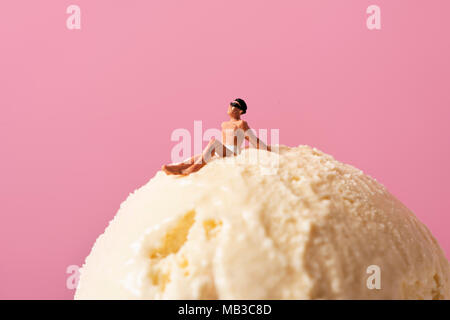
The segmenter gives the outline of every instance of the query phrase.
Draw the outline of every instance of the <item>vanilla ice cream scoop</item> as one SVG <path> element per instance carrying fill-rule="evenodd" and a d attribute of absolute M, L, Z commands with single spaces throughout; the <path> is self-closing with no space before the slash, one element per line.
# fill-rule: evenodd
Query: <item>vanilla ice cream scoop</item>
<path fill-rule="evenodd" d="M 401 203 L 380 184 L 356 168 L 337 161 L 332 157 L 308 146 L 291 147 L 279 146 L 276 153 L 248 148 L 236 157 L 214 159 L 199 171 L 186 177 L 170 176 L 160 172 L 148 183 L 129 196 L 104 232 L 97 240 L 81 271 L 80 281 L 75 295 L 75 299 L 450 299 L 450 270 L 449 263 L 439 245 L 426 227 Z"/>

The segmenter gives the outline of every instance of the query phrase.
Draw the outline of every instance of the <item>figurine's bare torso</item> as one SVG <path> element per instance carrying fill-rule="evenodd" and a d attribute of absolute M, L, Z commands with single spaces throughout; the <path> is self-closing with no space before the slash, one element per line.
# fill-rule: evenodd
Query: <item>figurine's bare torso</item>
<path fill-rule="evenodd" d="M 221 123 L 222 133 L 222 141 L 224 145 L 234 145 L 239 148 L 242 144 L 245 138 L 245 133 L 249 128 L 247 123 L 243 120 L 232 120 Z"/>

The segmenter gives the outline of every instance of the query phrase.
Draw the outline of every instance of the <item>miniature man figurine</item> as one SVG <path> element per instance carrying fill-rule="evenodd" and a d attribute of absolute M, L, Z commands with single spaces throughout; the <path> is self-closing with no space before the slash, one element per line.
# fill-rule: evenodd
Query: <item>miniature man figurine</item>
<path fill-rule="evenodd" d="M 248 140 L 252 146 L 266 150 L 271 151 L 270 146 L 265 145 L 262 141 L 255 136 L 248 125 L 247 122 L 241 119 L 241 115 L 246 113 L 247 105 L 243 99 L 237 98 L 229 104 L 227 113 L 231 119 L 222 123 L 222 143 L 212 138 L 202 153 L 203 154 L 196 155 L 181 163 L 166 165 L 162 166 L 162 170 L 169 175 L 188 175 L 199 170 L 216 154 L 221 157 L 233 156 L 239 154 L 244 138 Z"/>

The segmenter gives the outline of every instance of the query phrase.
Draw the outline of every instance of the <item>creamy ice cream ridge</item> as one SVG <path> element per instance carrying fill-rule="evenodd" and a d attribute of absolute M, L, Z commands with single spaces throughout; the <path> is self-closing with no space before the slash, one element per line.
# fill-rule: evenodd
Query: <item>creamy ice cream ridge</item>
<path fill-rule="evenodd" d="M 293 147 L 279 146 L 277 153 L 249 148 L 236 157 L 214 159 L 199 171 L 185 177 L 167 175 L 161 171 L 145 185 L 129 196 L 102 235 L 98 238 L 81 270 L 81 275 L 75 298 L 80 299 L 450 299 L 450 270 L 449 263 L 439 245 L 428 229 L 401 203 L 379 183 L 356 168 L 337 161 L 331 156 L 308 146 Z M 379 289 L 369 287 L 369 266 L 379 266 Z"/>

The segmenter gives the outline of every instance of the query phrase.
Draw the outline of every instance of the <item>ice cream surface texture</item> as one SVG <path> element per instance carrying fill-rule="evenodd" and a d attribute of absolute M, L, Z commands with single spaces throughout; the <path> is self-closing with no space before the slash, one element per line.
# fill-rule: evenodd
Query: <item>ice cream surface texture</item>
<path fill-rule="evenodd" d="M 75 298 L 80 299 L 450 299 L 450 270 L 449 263 L 439 245 L 429 231 L 410 211 L 375 180 L 354 167 L 342 163 L 314 148 L 303 146 L 293 148 L 279 146 L 276 153 L 253 149 L 244 150 L 238 157 L 214 159 L 198 172 L 185 177 L 169 176 L 160 171 L 145 185 L 129 196 L 104 232 L 97 240 L 81 270 L 81 275 Z M 372 287 L 379 281 L 380 289 Z"/>

